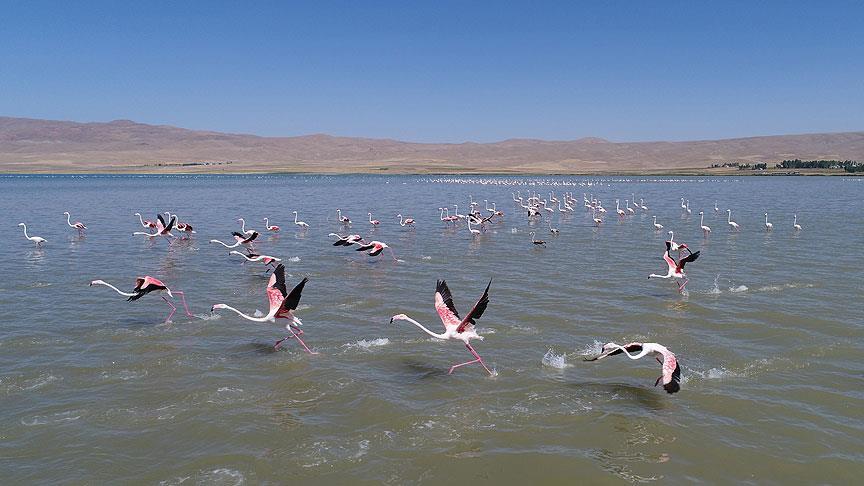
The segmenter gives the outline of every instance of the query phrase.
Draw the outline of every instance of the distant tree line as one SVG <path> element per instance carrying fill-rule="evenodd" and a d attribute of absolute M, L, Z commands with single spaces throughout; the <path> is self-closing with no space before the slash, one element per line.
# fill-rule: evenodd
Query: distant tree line
<path fill-rule="evenodd" d="M 847 172 L 853 173 L 860 172 L 864 172 L 864 165 L 856 161 L 848 160 L 843 161 L 835 160 L 815 160 L 803 161 L 799 159 L 785 160 L 775 166 L 776 168 L 793 169 L 810 169 L 814 168 L 823 169 L 842 169 Z"/>

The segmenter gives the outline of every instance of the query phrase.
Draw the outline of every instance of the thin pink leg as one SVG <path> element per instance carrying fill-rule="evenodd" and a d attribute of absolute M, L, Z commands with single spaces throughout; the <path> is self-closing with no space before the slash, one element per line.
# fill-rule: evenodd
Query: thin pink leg
<path fill-rule="evenodd" d="M 685 278 L 684 282 L 681 284 L 679 284 L 679 293 L 683 293 L 684 289 L 684 288 L 689 281 L 690 280 Z"/>
<path fill-rule="evenodd" d="M 311 351 L 305 343 L 294 330 L 289 325 L 288 329 L 292 334 L 304 348 L 309 354 L 319 354 L 316 352 Z"/>
<path fill-rule="evenodd" d="M 455 369 L 463 366 L 472 364 L 476 363 L 480 363 L 487 372 L 491 375 L 494 375 L 486 366 L 481 357 L 476 352 L 470 344 L 466 343 L 466 347 L 471 353 L 475 358 L 475 359 L 467 362 L 458 364 L 452 366 L 447 374 L 451 374 Z"/>
<path fill-rule="evenodd" d="M 181 301 L 184 307 L 187 316 L 189 317 L 193 317 L 195 316 L 191 313 L 185 300 L 185 296 L 184 292 L 180 291 L 172 291 L 173 294 L 177 294 L 180 295 Z"/>
<path fill-rule="evenodd" d="M 172 309 L 165 321 L 165 323 L 167 323 L 171 321 L 171 317 L 173 316 L 176 311 L 176 306 L 173 305 L 168 299 L 163 296 L 162 297 L 162 298 Z"/>

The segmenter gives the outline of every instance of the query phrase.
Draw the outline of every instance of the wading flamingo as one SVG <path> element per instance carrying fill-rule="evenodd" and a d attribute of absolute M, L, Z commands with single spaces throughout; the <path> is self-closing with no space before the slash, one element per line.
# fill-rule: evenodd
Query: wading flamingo
<path fill-rule="evenodd" d="M 71 222 L 71 217 L 69 212 L 63 212 L 67 217 L 67 225 L 72 228 L 76 229 L 81 236 L 87 228 L 82 222 L 78 221 L 74 223 Z"/>
<path fill-rule="evenodd" d="M 286 327 L 292 335 L 275 342 L 274 349 L 277 349 L 286 339 L 296 338 L 309 354 L 319 354 L 310 350 L 299 336 L 304 332 L 297 326 L 303 323 L 292 313 L 297 307 L 304 287 L 309 278 L 305 278 L 288 293 L 286 287 L 284 266 L 280 263 L 271 275 L 266 290 L 269 303 L 269 312 L 261 317 L 253 317 L 225 304 L 216 304 L 212 306 L 211 313 L 220 308 L 232 311 L 245 319 L 256 322 L 274 322 L 278 317 L 290 320 Z"/>
<path fill-rule="evenodd" d="M 601 353 L 597 356 L 589 358 L 584 358 L 585 361 L 596 361 L 606 357 L 623 353 L 627 355 L 630 359 L 636 360 L 652 353 L 662 367 L 662 374 L 655 382 L 655 387 L 662 383 L 664 390 L 669 394 L 677 393 L 680 389 L 681 372 L 679 364 L 674 354 L 665 347 L 657 343 L 643 343 L 635 342 L 627 344 L 623 346 L 611 342 L 603 345 Z M 634 355 L 630 353 L 638 353 Z"/>
<path fill-rule="evenodd" d="M 347 225 L 351 223 L 351 221 L 348 217 L 342 216 L 341 209 L 337 209 L 337 217 L 338 221 L 344 225 Z"/>
<path fill-rule="evenodd" d="M 251 229 L 247 230 L 245 227 L 245 219 L 243 218 L 238 218 L 238 220 L 237 221 L 241 223 L 241 232 L 247 235 L 250 235 L 255 231 Z"/>
<path fill-rule="evenodd" d="M 494 373 L 486 366 L 483 360 L 470 344 L 471 339 L 483 340 L 484 338 L 476 333 L 474 327 L 475 321 L 483 315 L 489 303 L 489 290 L 491 283 L 491 278 L 484 293 L 464 319 L 460 318 L 453 302 L 449 288 L 444 280 L 438 281 L 436 286 L 435 301 L 435 308 L 444 326 L 444 332 L 439 334 L 428 329 L 418 322 L 403 314 L 398 314 L 391 317 L 390 322 L 401 320 L 407 321 L 415 325 L 429 335 L 438 339 L 447 340 L 453 339 L 463 341 L 466 347 L 475 359 L 467 362 L 454 365 L 450 368 L 448 374 L 452 374 L 455 369 L 469 364 L 480 363 L 490 376 Z"/>
<path fill-rule="evenodd" d="M 281 228 L 277 225 L 270 225 L 269 222 L 269 218 L 265 217 L 264 220 L 265 224 L 265 228 L 269 231 L 274 232 L 279 232 Z"/>
<path fill-rule="evenodd" d="M 165 221 L 161 214 L 157 214 L 156 232 L 151 234 L 146 232 L 133 232 L 132 235 L 135 236 L 139 235 L 151 238 L 162 236 L 169 240 L 170 245 L 170 238 L 175 237 L 171 232 L 176 222 L 176 216 L 173 216 L 166 225 Z"/>
<path fill-rule="evenodd" d="M 731 230 L 736 231 L 740 231 L 740 226 L 735 222 L 731 220 L 731 209 L 727 209 L 728 216 L 727 217 L 727 224 L 729 225 L 730 229 Z"/>
<path fill-rule="evenodd" d="M 370 212 L 368 213 L 369 223 L 372 224 L 374 226 L 380 225 L 380 221 L 372 218 L 372 213 Z"/>
<path fill-rule="evenodd" d="M 557 228 L 552 227 L 551 221 L 551 217 L 548 221 L 549 227 L 550 229 L 550 233 L 555 236 L 558 236 L 560 233 L 559 229 Z"/>
<path fill-rule="evenodd" d="M 618 199 L 616 199 L 616 213 L 622 218 L 626 216 L 626 212 L 619 208 L 620 204 L 620 203 Z"/>
<path fill-rule="evenodd" d="M 663 225 L 657 223 L 657 217 L 655 214 L 653 217 L 653 225 L 656 231 L 658 231 L 662 230 L 663 226 Z"/>
<path fill-rule="evenodd" d="M 156 222 L 149 220 L 143 220 L 141 214 L 136 212 L 134 215 L 139 217 L 140 224 L 145 228 L 156 228 Z"/>
<path fill-rule="evenodd" d="M 666 240 L 666 250 L 663 255 L 664 260 L 668 266 L 668 271 L 666 275 L 650 274 L 648 278 L 655 278 L 670 279 L 668 278 L 684 279 L 683 283 L 676 282 L 679 288 L 679 292 L 683 292 L 684 288 L 689 281 L 683 269 L 686 263 L 695 261 L 699 257 L 700 251 L 692 253 L 685 257 L 680 259 L 676 262 L 669 254 L 671 247 L 671 242 Z"/>
<path fill-rule="evenodd" d="M 303 229 L 308 229 L 309 225 L 303 221 L 298 221 L 298 213 L 297 211 L 293 211 L 294 217 L 294 224 Z"/>
<path fill-rule="evenodd" d="M 191 313 L 186 303 L 184 293 L 176 290 L 172 292 L 164 283 L 157 279 L 149 276 L 144 276 L 136 278 L 136 284 L 132 291 L 128 293 L 122 291 L 116 287 L 102 280 L 95 280 L 90 282 L 89 286 L 100 285 L 107 286 L 123 296 L 128 297 L 127 301 L 134 301 L 139 299 L 150 292 L 158 292 L 165 291 L 171 298 L 175 294 L 179 295 L 187 316 L 194 317 Z M 171 311 L 165 321 L 165 323 L 169 323 L 176 310 L 176 306 L 164 296 L 159 296 L 171 307 Z"/>
<path fill-rule="evenodd" d="M 529 236 L 531 237 L 532 244 L 537 245 L 541 245 L 545 246 L 546 242 L 542 240 L 539 240 L 535 239 L 535 232 L 531 231 L 533 232 L 529 232 Z"/>
<path fill-rule="evenodd" d="M 37 247 L 41 247 L 42 244 L 47 242 L 47 240 L 41 237 L 37 236 L 28 236 L 26 224 L 22 222 L 23 223 L 19 223 L 19 226 L 23 227 L 23 230 L 25 238 L 35 243 Z"/>
<path fill-rule="evenodd" d="M 765 216 L 765 230 L 769 232 L 773 230 L 773 224 L 768 222 L 768 214 L 766 211 Z"/>
<path fill-rule="evenodd" d="M 794 215 L 793 225 L 793 229 L 797 231 L 801 231 L 802 229 L 801 225 L 797 223 L 797 214 Z"/>
<path fill-rule="evenodd" d="M 701 211 L 699 212 L 700 218 L 700 226 L 703 232 L 703 234 L 706 238 L 710 233 L 712 229 L 708 226 L 704 224 L 704 213 L 705 212 Z"/>
<path fill-rule="evenodd" d="M 412 228 L 415 223 L 415 220 L 411 218 L 403 218 L 402 214 L 398 214 L 397 216 L 400 220 L 400 226 L 404 227 L 407 226 L 412 226 Z"/>

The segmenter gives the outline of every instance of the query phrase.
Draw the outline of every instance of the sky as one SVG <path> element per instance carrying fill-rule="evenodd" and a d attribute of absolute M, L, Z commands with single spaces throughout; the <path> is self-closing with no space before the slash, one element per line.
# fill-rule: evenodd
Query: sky
<path fill-rule="evenodd" d="M 427 142 L 497 141 L 512 138 L 568 140 L 591 136 L 617 141 L 688 140 L 779 134 L 864 130 L 864 2 L 663 1 L 521 2 L 517 1 L 343 2 L 199 2 L 43 1 L 3 0 L 0 17 L 0 116 L 87 121 L 123 120 L 274 137 L 321 133 Z"/>

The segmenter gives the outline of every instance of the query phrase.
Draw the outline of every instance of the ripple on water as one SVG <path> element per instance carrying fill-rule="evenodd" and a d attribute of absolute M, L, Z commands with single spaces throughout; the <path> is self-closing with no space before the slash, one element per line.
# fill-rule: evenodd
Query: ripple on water
<path fill-rule="evenodd" d="M 55 425 L 78 420 L 83 416 L 83 410 L 71 410 L 45 415 L 37 415 L 21 419 L 20 423 L 25 426 Z"/>

